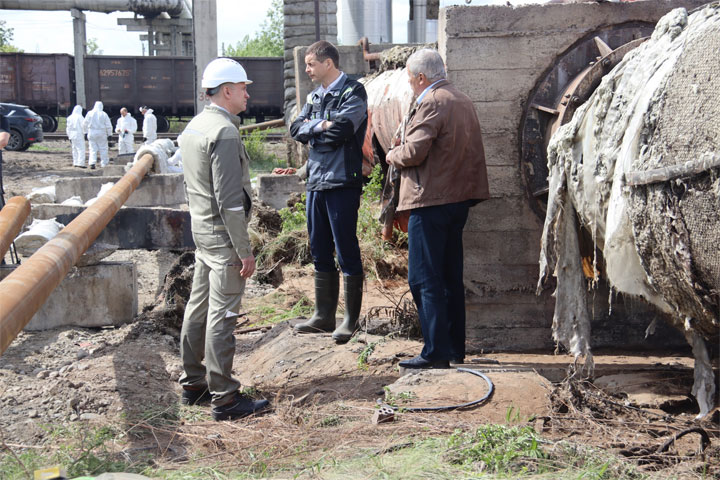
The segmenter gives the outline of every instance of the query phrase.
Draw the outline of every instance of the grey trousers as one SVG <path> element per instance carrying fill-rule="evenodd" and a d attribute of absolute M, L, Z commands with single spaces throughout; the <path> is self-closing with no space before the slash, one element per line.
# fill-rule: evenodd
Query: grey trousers
<path fill-rule="evenodd" d="M 212 396 L 212 406 L 219 406 L 231 402 L 241 383 L 232 377 L 232 367 L 235 350 L 235 339 L 233 333 L 237 318 L 234 314 L 238 313 L 246 280 L 239 275 L 240 267 L 229 264 L 239 264 L 240 260 L 226 234 L 192 234 L 197 247 L 194 275 L 191 294 L 186 306 L 180 338 L 180 351 L 184 372 L 179 381 L 182 386 L 203 388 L 207 385 Z M 228 318 L 228 311 L 233 316 Z"/>

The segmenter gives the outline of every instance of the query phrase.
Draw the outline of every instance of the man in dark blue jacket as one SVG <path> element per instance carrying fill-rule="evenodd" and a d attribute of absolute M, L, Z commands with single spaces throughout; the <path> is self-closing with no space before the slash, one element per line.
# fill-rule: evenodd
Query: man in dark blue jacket
<path fill-rule="evenodd" d="M 336 47 L 326 41 L 319 41 L 309 47 L 305 55 L 306 71 L 312 81 L 321 84 L 307 96 L 307 102 L 290 128 L 291 137 L 311 147 L 307 164 L 307 217 L 310 242 L 315 268 L 315 312 L 309 321 L 295 326 L 297 332 L 305 333 L 333 331 L 333 338 L 339 342 L 347 342 L 356 330 L 362 301 L 363 271 L 356 230 L 362 185 L 362 146 L 367 125 L 367 94 L 362 84 L 347 77 L 339 68 L 339 55 Z M 337 260 L 344 275 L 345 309 L 344 322 L 335 329 L 335 317 L 339 292 L 339 277 L 332 250 L 337 253 Z"/>

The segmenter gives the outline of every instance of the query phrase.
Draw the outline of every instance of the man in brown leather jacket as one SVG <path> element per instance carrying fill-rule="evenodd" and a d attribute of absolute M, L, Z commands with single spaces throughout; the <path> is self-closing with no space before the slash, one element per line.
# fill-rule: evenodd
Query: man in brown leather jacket
<path fill-rule="evenodd" d="M 406 368 L 447 368 L 450 363 L 463 363 L 465 352 L 465 305 L 463 279 L 463 254 L 462 235 L 470 207 L 490 197 L 480 126 L 472 100 L 447 81 L 443 60 L 436 50 L 422 49 L 413 54 L 407 61 L 409 82 L 417 98 L 408 116 L 403 143 L 393 148 L 387 155 L 387 162 L 400 170 L 401 178 L 398 212 L 409 211 L 409 267 L 408 282 L 418 310 L 425 345 L 419 356 L 399 363 Z"/>

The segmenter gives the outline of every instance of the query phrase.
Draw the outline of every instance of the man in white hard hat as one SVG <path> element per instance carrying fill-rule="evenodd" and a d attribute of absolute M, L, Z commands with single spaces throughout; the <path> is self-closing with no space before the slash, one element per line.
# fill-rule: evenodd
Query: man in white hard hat
<path fill-rule="evenodd" d="M 151 109 L 146 106 L 141 106 L 139 109 L 143 116 L 143 124 L 142 126 L 143 140 L 145 144 L 149 144 L 153 142 L 157 139 L 157 119 L 153 112 L 153 109 Z"/>
<path fill-rule="evenodd" d="M 137 123 L 133 116 L 129 114 L 127 108 L 123 107 L 120 111 L 121 116 L 117 121 L 115 131 L 119 134 L 118 147 L 118 154 L 125 154 L 134 153 L 134 134 L 137 130 Z"/>
<path fill-rule="evenodd" d="M 257 401 L 239 393 L 240 383 L 231 376 L 235 346 L 234 330 L 246 281 L 256 270 L 247 229 L 252 205 L 248 156 L 239 134 L 240 119 L 237 115 L 245 110 L 249 96 L 246 89 L 251 82 L 240 64 L 228 58 L 218 58 L 209 63 L 204 72 L 201 85 L 212 102 L 187 125 L 179 140 L 183 163 L 185 188 L 188 200 L 196 258 L 192 290 L 185 311 L 180 341 L 181 358 L 184 372 L 179 381 L 183 388 L 182 401 L 186 405 L 211 400 L 213 419 L 220 420 L 240 418 L 267 407 L 267 400 Z"/>

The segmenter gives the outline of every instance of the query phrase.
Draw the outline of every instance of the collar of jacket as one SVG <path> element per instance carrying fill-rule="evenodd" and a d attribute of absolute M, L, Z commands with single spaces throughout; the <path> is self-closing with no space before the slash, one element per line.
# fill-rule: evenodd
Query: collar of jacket
<path fill-rule="evenodd" d="M 241 124 L 240 116 L 239 118 L 237 115 L 232 115 L 226 110 L 215 105 L 210 104 L 210 105 L 205 106 L 204 111 L 207 111 L 211 113 L 215 113 L 220 114 L 224 116 L 233 123 L 234 126 L 239 127 Z"/>
<path fill-rule="evenodd" d="M 441 87 L 449 84 L 448 80 L 447 79 L 443 79 L 438 81 L 431 87 L 423 98 L 423 100 L 426 98 L 429 93 L 436 90 Z"/>
<path fill-rule="evenodd" d="M 325 95 L 330 94 L 336 97 L 342 92 L 348 77 L 344 72 L 342 72 L 339 80 L 335 84 L 335 86 L 326 92 L 325 91 Z M 313 103 L 322 99 L 320 95 L 320 91 L 322 88 L 322 86 L 318 86 L 312 93 L 312 97 Z"/>

